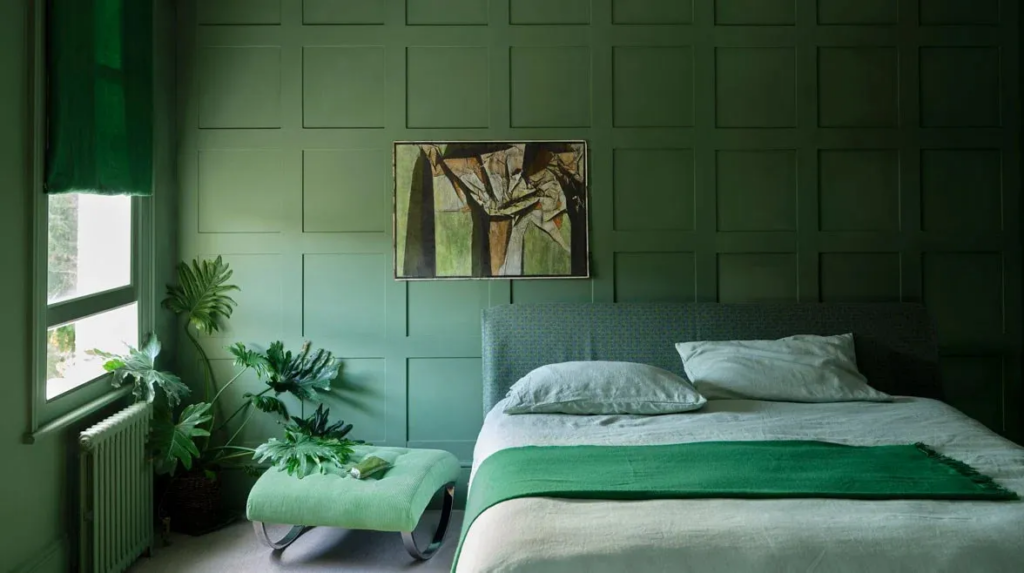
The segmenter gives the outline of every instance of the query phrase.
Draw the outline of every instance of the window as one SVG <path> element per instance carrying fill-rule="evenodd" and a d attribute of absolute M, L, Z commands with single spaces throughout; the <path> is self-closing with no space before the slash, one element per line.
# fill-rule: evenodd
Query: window
<path fill-rule="evenodd" d="M 109 196 L 71 193 L 47 196 L 47 240 L 46 283 L 47 287 L 45 395 L 47 401 L 103 376 L 103 360 L 89 352 L 94 349 L 122 353 L 129 345 L 136 346 L 139 338 L 138 299 L 133 278 L 133 199 L 128 196 Z"/>
<path fill-rule="evenodd" d="M 140 342 L 140 335 L 150 331 L 154 322 L 154 262 L 153 194 L 154 146 L 153 2 L 130 0 L 50 0 L 34 3 L 33 108 L 35 198 L 34 202 L 33 365 L 29 427 L 23 439 L 29 443 L 54 433 L 123 395 L 112 391 L 95 350 L 121 353 Z"/>

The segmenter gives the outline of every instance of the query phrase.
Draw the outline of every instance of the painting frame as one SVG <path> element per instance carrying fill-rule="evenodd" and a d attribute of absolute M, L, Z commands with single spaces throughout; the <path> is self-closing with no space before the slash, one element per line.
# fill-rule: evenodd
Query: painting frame
<path fill-rule="evenodd" d="M 580 139 L 496 139 L 454 140 L 394 140 L 392 147 L 392 260 L 393 279 L 399 282 L 488 280 L 586 280 L 591 278 L 590 227 L 590 157 L 588 141 Z M 434 192 L 434 180 L 447 185 L 447 202 L 459 201 L 460 211 L 469 213 L 471 220 L 470 272 L 461 273 L 441 273 L 437 260 L 438 236 L 433 223 L 414 230 L 410 211 L 415 190 L 414 177 L 430 180 L 429 200 L 423 199 L 421 190 L 420 212 L 422 217 L 424 200 L 432 206 L 428 217 L 434 222 L 440 213 L 448 214 L 452 209 L 439 209 Z M 531 257 L 526 245 L 530 232 L 535 245 L 537 236 L 549 237 L 565 254 L 549 244 L 547 251 L 556 251 L 561 268 L 568 266 L 568 272 L 526 272 L 532 258 L 548 260 L 550 257 Z M 522 154 L 519 165 L 531 165 L 536 178 L 519 177 L 530 192 L 517 197 L 515 193 L 523 193 L 520 186 L 510 184 L 509 162 L 515 165 L 515 153 Z M 499 191 L 508 191 L 510 198 L 492 211 L 474 198 L 496 197 L 493 181 L 509 183 Z M 434 254 L 427 265 L 409 263 L 410 238 L 416 231 L 420 239 L 411 248 L 429 250 Z M 489 170 L 498 155 L 505 159 L 505 180 L 498 178 Z M 470 181 L 474 168 L 492 183 L 484 183 L 488 196 L 479 195 L 483 189 L 466 185 L 473 182 L 480 183 L 480 177 Z M 415 164 L 409 169 L 410 154 L 419 154 Z M 464 253 L 462 259 L 455 257 L 464 269 L 466 262 Z M 428 167 L 433 168 L 429 177 L 422 171 Z"/>

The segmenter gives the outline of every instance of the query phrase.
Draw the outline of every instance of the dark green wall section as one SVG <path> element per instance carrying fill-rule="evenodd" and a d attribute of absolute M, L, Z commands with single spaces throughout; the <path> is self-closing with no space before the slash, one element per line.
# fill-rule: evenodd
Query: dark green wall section
<path fill-rule="evenodd" d="M 481 421 L 479 311 L 489 305 L 551 301 L 925 301 L 938 321 L 946 381 L 953 402 L 997 430 L 1017 433 L 1020 389 L 1020 292 L 1017 2 L 942 0 L 370 0 L 206 0 L 180 3 L 181 243 L 185 255 L 223 255 L 237 272 L 239 310 L 227 330 L 204 343 L 228 370 L 225 346 L 236 340 L 265 343 L 279 337 L 294 347 L 307 337 L 345 357 L 350 381 L 360 389 L 358 406 L 337 403 L 337 415 L 356 422 L 357 434 L 376 443 L 448 448 L 468 463 Z M 590 141 L 593 281 L 396 282 L 391 279 L 390 144 L 398 139 L 582 139 Z M 256 424 L 246 438 L 258 442 L 275 426 Z"/>
<path fill-rule="evenodd" d="M 65 469 L 64 441 L 55 438 L 29 447 L 21 443 L 22 434 L 28 429 L 29 383 L 31 375 L 31 319 L 32 219 L 32 116 L 30 84 L 31 56 L 31 11 L 27 0 L 0 2 L 0 126 L 0 180 L 4 181 L 4 209 L 0 210 L 0 262 L 7 278 L 0 282 L 0 312 L 6 319 L 0 343 L 0 361 L 4 366 L 4 398 L 0 402 L 0 454 L 7 469 L 0 478 L 0 515 L 17 518 L 18 527 L 5 527 L 0 539 L 0 571 L 12 571 L 27 564 L 39 565 L 42 570 L 56 572 L 63 569 L 62 555 L 55 554 L 52 559 L 46 556 L 60 551 L 63 528 Z"/>

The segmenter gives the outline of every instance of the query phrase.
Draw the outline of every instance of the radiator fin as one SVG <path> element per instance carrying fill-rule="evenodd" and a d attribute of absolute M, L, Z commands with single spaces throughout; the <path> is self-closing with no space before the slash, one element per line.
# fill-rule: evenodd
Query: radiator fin
<path fill-rule="evenodd" d="M 145 451 L 153 409 L 149 403 L 136 403 L 82 432 L 79 437 L 80 458 L 81 540 L 80 572 L 85 573 L 122 573 L 141 555 L 151 548 L 153 536 L 152 466 Z"/>

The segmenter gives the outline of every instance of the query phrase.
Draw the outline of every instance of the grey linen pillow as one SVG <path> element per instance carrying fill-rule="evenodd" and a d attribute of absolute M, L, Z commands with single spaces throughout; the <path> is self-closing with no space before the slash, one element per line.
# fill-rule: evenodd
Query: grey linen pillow
<path fill-rule="evenodd" d="M 892 397 L 871 387 L 857 368 L 853 333 L 833 336 L 798 335 L 776 340 L 710 341 L 678 343 L 676 347 L 687 375 L 697 389 L 708 399 L 748 399 L 816 403 L 855 401 L 891 401 Z"/>
<path fill-rule="evenodd" d="M 631 414 L 650 415 L 685 412 L 699 409 L 707 402 L 688 381 L 670 372 L 650 365 L 624 362 L 592 361 L 554 363 L 535 369 L 516 382 L 509 390 L 503 412 L 507 414 L 554 413 L 581 415 L 614 414 Z"/>

